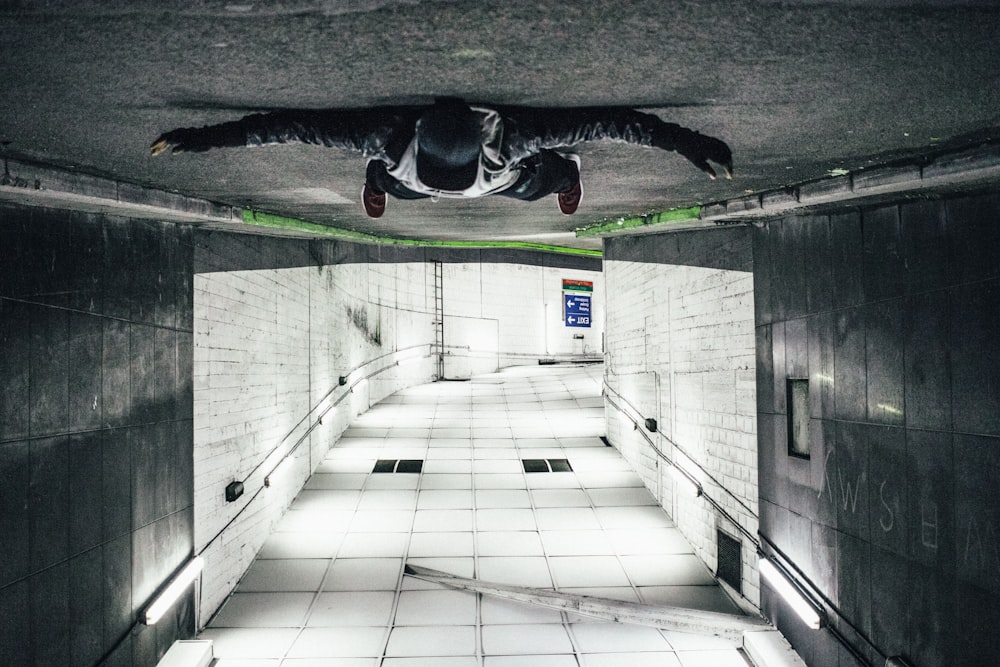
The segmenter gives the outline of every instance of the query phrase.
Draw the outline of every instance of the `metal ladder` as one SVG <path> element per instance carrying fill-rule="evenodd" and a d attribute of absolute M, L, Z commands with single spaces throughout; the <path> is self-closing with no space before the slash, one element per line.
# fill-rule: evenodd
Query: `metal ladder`
<path fill-rule="evenodd" d="M 444 334 L 443 311 L 443 266 L 441 261 L 433 261 L 434 277 L 434 318 L 433 323 L 435 330 L 434 353 L 437 360 L 437 379 L 444 379 Z"/>

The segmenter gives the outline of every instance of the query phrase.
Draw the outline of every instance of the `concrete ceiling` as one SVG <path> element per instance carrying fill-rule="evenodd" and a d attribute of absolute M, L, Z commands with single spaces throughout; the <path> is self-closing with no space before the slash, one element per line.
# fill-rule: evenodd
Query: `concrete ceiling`
<path fill-rule="evenodd" d="M 225 203 L 379 235 L 426 239 L 518 240 L 597 248 L 597 240 L 575 236 L 576 227 L 723 199 L 825 176 L 832 170 L 858 168 L 1000 134 L 1000 11 L 995 2 L 832 1 L 658 0 L 487 2 L 480 0 L 137 0 L 129 3 L 92 0 L 0 1 L 0 138 L 5 156 L 32 159 Z M 575 216 L 560 215 L 553 197 L 531 204 L 495 197 L 470 201 L 390 201 L 386 216 L 376 221 L 365 218 L 358 202 L 365 161 L 358 155 L 312 146 L 280 146 L 150 158 L 147 145 L 165 129 L 231 120 L 255 111 L 283 108 L 351 107 L 429 101 L 440 94 L 480 101 L 548 106 L 633 105 L 729 142 L 735 153 L 736 179 L 712 182 L 674 153 L 607 143 L 581 146 L 585 201 Z"/>

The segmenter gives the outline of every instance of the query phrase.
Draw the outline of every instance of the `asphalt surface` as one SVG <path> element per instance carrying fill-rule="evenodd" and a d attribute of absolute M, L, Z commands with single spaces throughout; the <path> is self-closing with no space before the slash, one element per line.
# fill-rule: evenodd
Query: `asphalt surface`
<path fill-rule="evenodd" d="M 367 232 L 408 238 L 523 240 L 593 247 L 596 241 L 576 239 L 573 229 L 599 222 L 713 201 L 821 177 L 835 169 L 852 169 L 1000 135 L 1000 10 L 996 2 L 752 2 L 732 0 L 552 2 L 281 0 L 277 2 L 187 0 L 0 2 L 0 137 L 3 153 L 241 206 Z M 352 107 L 429 101 L 440 94 L 480 101 L 548 106 L 633 105 L 729 142 L 735 154 L 736 179 L 711 181 L 676 154 L 610 143 L 582 145 L 584 202 L 575 216 L 560 215 L 554 197 L 530 204 L 496 197 L 470 201 L 390 201 L 386 215 L 376 222 L 365 217 L 358 202 L 365 164 L 361 156 L 312 146 L 280 146 L 151 158 L 147 146 L 162 130 L 227 121 L 255 111 L 284 108 Z"/>

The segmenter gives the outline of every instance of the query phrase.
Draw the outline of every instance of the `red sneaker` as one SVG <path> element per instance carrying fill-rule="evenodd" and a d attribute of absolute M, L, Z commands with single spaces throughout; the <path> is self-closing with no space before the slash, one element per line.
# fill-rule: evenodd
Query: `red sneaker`
<path fill-rule="evenodd" d="M 574 154 L 563 156 L 576 164 L 576 180 L 573 186 L 565 191 L 557 193 L 559 207 L 561 212 L 566 215 L 571 215 L 576 211 L 582 199 L 582 185 L 580 175 L 580 168 L 581 161 L 578 155 Z"/>
<path fill-rule="evenodd" d="M 385 210 L 387 198 L 385 192 L 380 192 L 369 185 L 366 180 L 363 188 L 361 198 L 364 209 L 367 215 L 372 218 L 378 218 L 382 216 Z"/>

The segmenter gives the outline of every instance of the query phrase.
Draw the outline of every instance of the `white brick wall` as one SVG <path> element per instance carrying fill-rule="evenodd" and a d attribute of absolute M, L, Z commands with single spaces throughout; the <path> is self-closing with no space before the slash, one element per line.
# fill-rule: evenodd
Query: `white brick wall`
<path fill-rule="evenodd" d="M 199 551 L 209 544 L 202 594 L 202 622 L 207 621 L 242 576 L 273 526 L 316 466 L 358 411 L 403 387 L 430 380 L 434 367 L 429 357 L 398 367 L 395 352 L 423 344 L 418 351 L 425 356 L 434 337 L 424 291 L 424 264 L 350 265 L 332 267 L 202 274 L 195 277 L 195 545 Z M 346 391 L 337 381 L 358 367 L 357 378 L 388 367 L 370 379 L 360 391 L 325 414 L 321 425 L 318 416 Z M 301 439 L 291 463 L 270 488 L 262 489 L 264 476 Z M 234 503 L 225 503 L 224 488 L 233 480 L 245 481 L 245 495 Z M 211 540 L 249 503 L 247 508 L 217 541 Z"/>
<path fill-rule="evenodd" d="M 691 458 L 688 469 L 699 478 L 706 493 L 749 532 L 756 535 L 758 514 L 753 283 L 751 273 L 623 261 L 605 261 L 606 317 L 606 382 L 643 417 L 655 417 L 660 434 L 647 434 L 664 454 L 685 464 L 683 451 Z M 738 531 L 703 499 L 692 496 L 677 484 L 633 422 L 608 405 L 608 437 L 633 466 L 695 548 L 696 552 L 714 572 L 716 565 L 716 527 L 739 539 Z M 743 594 L 753 605 L 760 605 L 754 545 L 743 539 Z"/>

